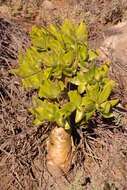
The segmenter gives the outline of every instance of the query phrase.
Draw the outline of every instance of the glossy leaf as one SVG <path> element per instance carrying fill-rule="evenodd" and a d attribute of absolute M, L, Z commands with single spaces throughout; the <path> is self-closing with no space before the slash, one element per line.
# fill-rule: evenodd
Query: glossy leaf
<path fill-rule="evenodd" d="M 37 107 L 31 108 L 29 111 L 34 115 L 35 115 L 36 120 L 35 118 L 34 123 L 36 125 L 44 123 L 45 121 L 56 122 L 59 126 L 64 127 L 64 122 L 59 108 L 57 104 L 51 103 L 46 100 L 42 101 L 36 98 L 33 99 L 36 101 L 37 105 Z"/>
<path fill-rule="evenodd" d="M 101 115 L 105 118 L 112 118 L 113 117 L 113 113 L 109 112 L 111 113 L 104 114 L 106 113 L 101 113 Z"/>
<path fill-rule="evenodd" d="M 98 101 L 100 104 L 107 100 L 110 95 L 112 87 L 110 82 L 106 84 L 103 89 L 101 93 L 100 91 L 99 100 Z"/>
<path fill-rule="evenodd" d="M 81 103 L 81 99 L 82 101 L 80 94 L 75 90 L 73 91 L 69 91 L 68 95 L 71 103 L 73 103 L 73 106 L 74 104 L 77 108 Z"/>
<path fill-rule="evenodd" d="M 81 46 L 79 50 L 80 54 L 80 58 L 83 62 L 84 61 L 87 59 L 88 55 L 88 47 L 86 45 L 82 45 L 84 46 Z"/>
<path fill-rule="evenodd" d="M 86 112 L 90 112 L 94 110 L 95 110 L 95 102 L 88 97 L 83 97 L 82 100 L 82 106 L 86 106 L 85 107 Z"/>
<path fill-rule="evenodd" d="M 29 75 L 23 79 L 22 80 L 23 86 L 25 89 L 28 88 L 39 89 L 40 86 L 43 79 L 43 75 L 42 72 L 36 72 L 38 73 L 33 73 Z"/>
<path fill-rule="evenodd" d="M 113 107 L 118 104 L 119 100 L 120 99 L 112 99 L 114 100 L 110 100 L 109 102 L 111 106 L 112 107 Z"/>
<path fill-rule="evenodd" d="M 39 97 L 42 98 L 49 98 L 53 99 L 59 97 L 61 91 L 60 87 L 55 85 L 54 83 L 49 80 L 45 80 L 40 86 L 39 93 Z"/>
<path fill-rule="evenodd" d="M 64 125 L 65 130 L 69 130 L 71 128 L 68 122 L 66 120 L 65 127 Z"/>
<path fill-rule="evenodd" d="M 107 114 L 110 112 L 111 104 L 107 101 L 101 104 L 102 112 L 102 113 Z"/>
<path fill-rule="evenodd" d="M 31 33 L 30 31 L 30 35 L 32 42 L 33 46 L 37 48 L 39 50 L 43 51 L 47 49 L 46 44 L 47 46 L 46 41 L 46 37 L 44 36 L 48 33 L 43 29 L 44 30 L 40 30 L 35 26 L 33 26 L 32 29 Z"/>
<path fill-rule="evenodd" d="M 77 123 L 81 121 L 85 115 L 85 111 L 83 107 L 81 108 L 76 110 L 75 122 Z"/>
<path fill-rule="evenodd" d="M 85 91 L 86 87 L 92 80 L 94 76 L 94 69 L 91 68 L 88 72 L 84 73 L 85 72 L 77 72 L 77 76 L 71 79 L 71 83 L 72 83 L 78 86 L 78 92 L 81 94 Z"/>
<path fill-rule="evenodd" d="M 92 100 L 97 103 L 98 102 L 99 92 L 99 86 L 100 88 L 99 83 L 96 82 L 95 84 L 90 84 L 92 85 L 88 84 L 86 89 L 87 97 L 88 97 Z"/>
<path fill-rule="evenodd" d="M 65 54 L 64 54 L 63 58 L 64 64 L 68 66 L 68 67 L 71 66 L 73 61 L 74 57 L 73 51 L 69 51 Z"/>
<path fill-rule="evenodd" d="M 77 39 L 83 42 L 83 41 L 87 41 L 88 36 L 88 32 L 87 27 L 85 23 L 81 22 L 80 24 L 76 26 L 76 35 Z"/>
<path fill-rule="evenodd" d="M 99 56 L 99 53 L 97 51 L 89 50 L 88 53 L 89 61 L 93 61 L 95 59 Z"/>
<path fill-rule="evenodd" d="M 68 118 L 75 110 L 76 108 L 74 104 L 70 102 L 69 102 L 65 104 L 64 104 L 60 111 L 60 112 L 64 119 Z"/>
<path fill-rule="evenodd" d="M 86 113 L 85 117 L 85 121 L 88 121 L 93 115 L 95 111 L 94 109 L 93 111 L 89 112 Z"/>
<path fill-rule="evenodd" d="M 48 30 L 50 31 L 48 32 L 52 32 L 51 33 L 55 38 L 56 40 L 57 38 L 58 43 L 59 41 L 62 46 L 63 42 L 62 36 L 58 28 L 52 24 L 50 24 Z"/>

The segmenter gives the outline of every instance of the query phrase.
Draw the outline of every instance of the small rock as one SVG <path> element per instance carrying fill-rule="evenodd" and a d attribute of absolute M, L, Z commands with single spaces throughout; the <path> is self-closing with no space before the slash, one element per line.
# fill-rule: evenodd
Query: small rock
<path fill-rule="evenodd" d="M 44 0 L 44 2 L 42 4 L 42 8 L 46 10 L 53 10 L 54 8 L 54 6 L 52 2 L 48 0 Z"/>
<path fill-rule="evenodd" d="M 11 16 L 11 12 L 9 8 L 5 5 L 1 6 L 0 7 L 0 15 L 6 17 L 6 18 Z"/>

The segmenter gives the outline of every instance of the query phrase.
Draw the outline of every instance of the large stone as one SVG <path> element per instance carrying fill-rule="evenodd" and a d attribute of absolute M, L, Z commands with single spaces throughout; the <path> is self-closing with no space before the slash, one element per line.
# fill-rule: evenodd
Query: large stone
<path fill-rule="evenodd" d="M 121 23 L 115 26 L 111 27 L 104 31 L 105 40 L 104 41 L 101 48 L 105 50 L 106 49 L 111 50 L 112 55 L 115 60 L 119 60 L 123 62 L 126 62 L 125 57 L 126 59 L 127 53 L 127 34 L 126 36 L 127 32 L 127 22 L 122 22 L 124 23 Z"/>
<path fill-rule="evenodd" d="M 109 58 L 111 61 L 111 68 L 110 75 L 115 79 L 116 79 L 119 84 L 120 88 L 122 88 L 123 97 L 124 97 L 126 104 L 127 104 L 127 65 L 127 22 L 122 22 L 115 26 L 113 26 L 109 28 L 104 31 L 104 35 L 105 39 L 101 47 L 100 46 L 101 57 L 104 61 L 105 60 Z"/>

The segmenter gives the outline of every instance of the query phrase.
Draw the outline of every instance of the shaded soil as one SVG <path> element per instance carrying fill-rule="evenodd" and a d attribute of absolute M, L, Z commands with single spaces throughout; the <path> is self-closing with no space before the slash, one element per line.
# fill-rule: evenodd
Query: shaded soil
<path fill-rule="evenodd" d="M 76 149 L 74 153 L 72 167 L 67 175 L 63 174 L 58 178 L 55 178 L 47 169 L 45 155 L 46 155 L 45 146 L 45 141 L 52 127 L 45 124 L 46 125 L 35 128 L 32 124 L 33 118 L 28 111 L 28 109 L 32 104 L 32 95 L 37 92 L 31 91 L 24 91 L 22 87 L 21 82 L 16 76 L 12 76 L 8 72 L 9 69 L 17 67 L 18 63 L 18 56 L 20 51 L 30 46 L 30 41 L 28 32 L 31 28 L 32 24 L 35 23 L 39 26 L 43 24 L 47 25 L 51 22 L 58 24 L 62 22 L 64 18 L 70 18 L 73 22 L 77 22 L 81 19 L 85 21 L 88 25 L 89 31 L 89 40 L 92 47 L 97 47 L 103 38 L 103 32 L 106 27 L 117 23 L 120 21 L 126 20 L 126 6 L 124 6 L 127 2 L 123 0 L 120 5 L 118 1 L 93 1 L 71 1 L 68 3 L 64 4 L 64 2 L 59 3 L 55 1 L 54 4 L 56 8 L 51 9 L 45 8 L 45 13 L 49 16 L 40 15 L 38 3 L 34 8 L 30 8 L 32 4 L 28 4 L 29 11 L 27 12 L 25 19 L 22 15 L 25 8 L 18 10 L 12 3 L 12 8 L 10 12 L 11 16 L 10 21 L 0 18 L 0 190 L 46 190 L 55 189 L 98 190 L 127 190 L 127 116 L 125 108 L 115 108 L 114 112 L 115 116 L 114 120 L 102 120 L 102 118 L 94 118 L 88 125 L 76 130 L 77 136 L 76 140 Z M 114 92 L 114 96 L 121 98 L 122 90 L 118 88 L 116 92 Z M 1 16 L 5 17 L 4 12 Z M 38 11 L 33 10 L 35 7 Z M 8 1 L 5 2 L 8 6 Z M 30 18 L 26 16 L 30 15 Z"/>

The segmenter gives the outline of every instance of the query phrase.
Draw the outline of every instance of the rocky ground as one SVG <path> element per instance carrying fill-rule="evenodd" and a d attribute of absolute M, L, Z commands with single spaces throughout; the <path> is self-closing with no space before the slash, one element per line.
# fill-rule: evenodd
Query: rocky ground
<path fill-rule="evenodd" d="M 79 190 L 127 190 L 127 115 L 126 111 L 127 105 L 127 65 L 126 61 L 127 53 L 127 39 L 126 35 L 127 27 L 127 0 L 120 1 L 114 0 L 89 0 L 83 1 L 79 0 L 61 1 L 30 1 L 1 1 L 0 2 L 0 190 L 46 190 L 63 189 L 70 190 L 74 189 Z M 79 141 L 74 154 L 74 164 L 68 174 L 62 176 L 56 179 L 48 171 L 46 167 L 45 153 L 45 140 L 50 130 L 49 126 L 41 126 L 37 128 L 32 126 L 33 118 L 27 110 L 32 104 L 32 95 L 36 92 L 32 91 L 24 91 L 21 85 L 21 81 L 15 76 L 9 75 L 8 70 L 12 68 L 16 68 L 18 64 L 18 58 L 19 52 L 30 46 L 29 32 L 33 24 L 35 24 L 40 27 L 42 24 L 46 26 L 50 23 L 61 24 L 65 18 L 69 18 L 73 23 L 82 20 L 87 23 L 89 31 L 89 42 L 91 47 L 100 49 L 101 56 L 100 59 L 103 62 L 110 58 L 111 64 L 110 76 L 118 82 L 118 88 L 114 91 L 113 96 L 120 98 L 120 105 L 114 110 L 115 116 L 114 120 L 102 121 L 101 119 L 95 120 L 90 123 L 88 128 L 84 126 L 82 129 L 78 129 L 77 133 Z M 121 21 L 123 24 L 117 24 Z"/>

